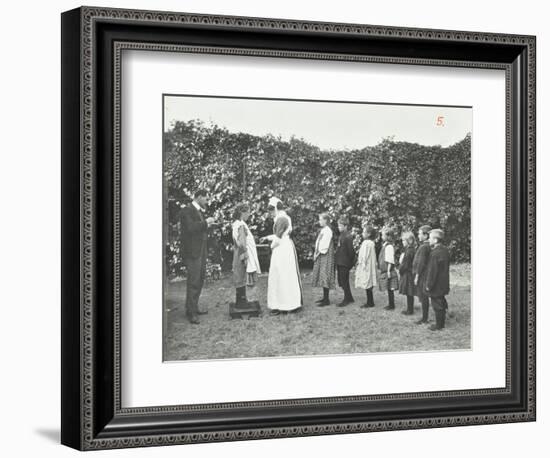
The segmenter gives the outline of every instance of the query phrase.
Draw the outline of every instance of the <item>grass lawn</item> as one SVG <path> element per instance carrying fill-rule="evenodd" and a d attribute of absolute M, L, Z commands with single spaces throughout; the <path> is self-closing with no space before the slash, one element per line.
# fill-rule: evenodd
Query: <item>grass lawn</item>
<path fill-rule="evenodd" d="M 177 360 L 269 357 L 359 353 L 470 349 L 470 264 L 451 265 L 451 293 L 447 296 L 449 311 L 445 330 L 433 333 L 426 328 L 430 325 L 415 325 L 420 315 L 420 305 L 415 298 L 415 315 L 405 316 L 400 313 L 405 307 L 406 297 L 396 294 L 396 309 L 392 311 L 382 310 L 387 303 L 387 295 L 375 289 L 375 308 L 363 309 L 359 307 L 366 299 L 364 290 L 353 289 L 355 303 L 343 308 L 334 306 L 344 298 L 341 290 L 331 291 L 331 306 L 319 308 L 313 304 L 321 295 L 321 289 L 311 287 L 310 271 L 302 271 L 304 306 L 301 313 L 271 316 L 266 306 L 267 286 L 267 273 L 260 277 L 258 290 L 263 312 L 259 318 L 241 319 L 231 319 L 228 312 L 229 301 L 234 301 L 234 291 L 230 274 L 225 274 L 220 280 L 208 282 L 203 289 L 199 303 L 200 309 L 209 311 L 207 315 L 200 315 L 200 325 L 192 325 L 186 321 L 184 309 L 185 297 L 185 281 L 167 283 L 165 294 L 165 337 L 164 360 Z M 430 310 L 430 322 L 433 323 L 433 310 Z"/>

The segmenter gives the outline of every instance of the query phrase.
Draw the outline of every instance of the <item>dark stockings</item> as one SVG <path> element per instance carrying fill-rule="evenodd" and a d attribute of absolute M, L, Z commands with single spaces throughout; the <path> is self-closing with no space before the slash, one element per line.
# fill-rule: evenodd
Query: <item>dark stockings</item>
<path fill-rule="evenodd" d="M 412 314 L 414 313 L 414 296 L 407 295 L 407 313 Z"/>
<path fill-rule="evenodd" d="M 388 290 L 388 304 L 387 308 L 390 309 L 394 309 L 395 307 L 394 291 L 392 290 Z"/>
<path fill-rule="evenodd" d="M 375 306 L 373 296 L 373 287 L 366 289 L 367 301 L 367 307 L 373 307 Z"/>

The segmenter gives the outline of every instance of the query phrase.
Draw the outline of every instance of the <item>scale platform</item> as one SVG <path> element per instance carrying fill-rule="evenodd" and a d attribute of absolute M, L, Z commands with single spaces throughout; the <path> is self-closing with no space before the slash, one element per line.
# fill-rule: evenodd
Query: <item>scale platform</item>
<path fill-rule="evenodd" d="M 258 302 L 249 302 L 245 305 L 237 307 L 235 303 L 231 302 L 229 305 L 229 314 L 232 319 L 238 318 L 242 318 L 259 317 L 261 313 L 261 308 Z"/>

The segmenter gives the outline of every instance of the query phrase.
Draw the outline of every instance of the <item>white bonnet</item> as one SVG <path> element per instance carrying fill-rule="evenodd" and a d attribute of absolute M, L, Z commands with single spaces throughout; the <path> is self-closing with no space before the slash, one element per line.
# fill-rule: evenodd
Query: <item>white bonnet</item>
<path fill-rule="evenodd" d="M 272 196 L 269 200 L 268 205 L 273 207 L 276 208 L 278 203 L 282 203 L 282 201 L 281 200 L 274 196 Z"/>

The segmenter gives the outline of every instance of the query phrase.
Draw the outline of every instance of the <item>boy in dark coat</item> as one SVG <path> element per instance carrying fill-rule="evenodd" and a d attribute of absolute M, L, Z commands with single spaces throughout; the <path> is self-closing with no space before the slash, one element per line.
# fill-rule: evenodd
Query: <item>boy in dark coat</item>
<path fill-rule="evenodd" d="M 425 282 L 430 253 L 431 251 L 430 244 L 428 240 L 431 227 L 426 225 L 424 225 L 419 228 L 418 235 L 419 245 L 414 256 L 412 268 L 414 279 L 414 283 L 416 287 L 416 294 L 421 303 L 422 313 L 422 318 L 415 323 L 417 324 L 428 323 L 429 309 L 429 298 L 425 292 Z"/>
<path fill-rule="evenodd" d="M 435 313 L 436 319 L 436 324 L 428 328 L 433 331 L 444 329 L 445 325 L 446 311 L 448 307 L 445 296 L 450 292 L 449 272 L 450 256 L 447 248 L 441 244 L 445 233 L 439 229 L 430 230 L 429 242 L 432 249 L 430 255 L 426 276 L 425 287 L 426 294 L 431 298 L 431 303 Z"/>
<path fill-rule="evenodd" d="M 415 245 L 416 241 L 412 232 L 407 231 L 402 234 L 402 242 L 404 250 L 400 257 L 399 268 L 399 290 L 400 294 L 405 295 L 407 300 L 407 306 L 406 310 L 402 311 L 402 314 L 407 315 L 414 315 L 414 299 L 415 291 L 414 278 L 412 270 L 412 265 L 415 254 Z"/>
<path fill-rule="evenodd" d="M 344 289 L 344 300 L 338 304 L 339 307 L 343 307 L 354 301 L 351 291 L 349 279 L 350 270 L 355 265 L 355 253 L 352 236 L 349 231 L 349 222 L 347 218 L 341 217 L 338 222 L 338 228 L 340 232 L 337 248 L 335 254 L 335 262 L 337 269 L 338 284 Z"/>

